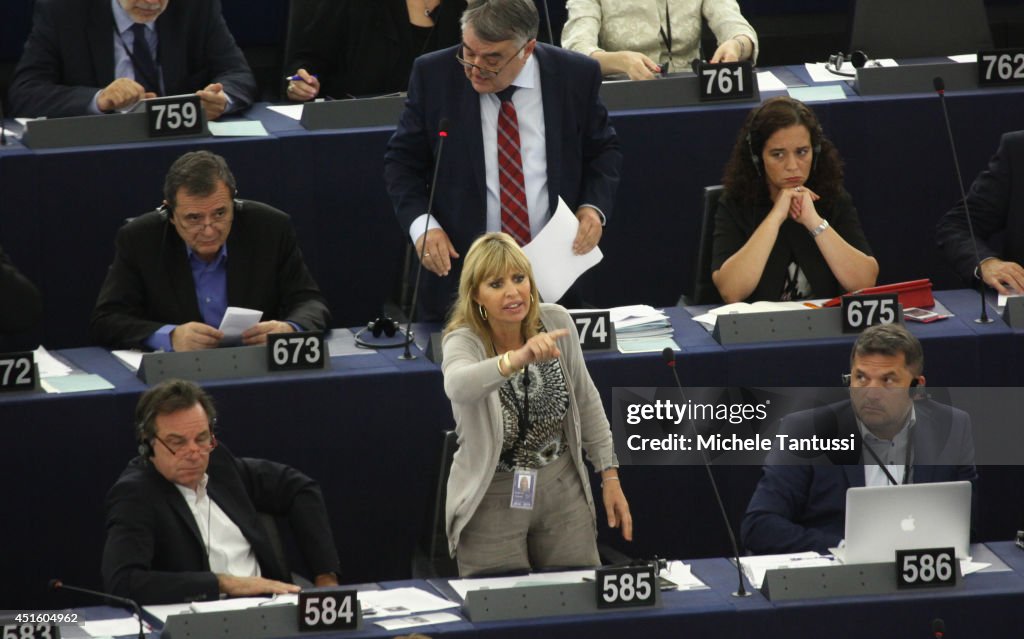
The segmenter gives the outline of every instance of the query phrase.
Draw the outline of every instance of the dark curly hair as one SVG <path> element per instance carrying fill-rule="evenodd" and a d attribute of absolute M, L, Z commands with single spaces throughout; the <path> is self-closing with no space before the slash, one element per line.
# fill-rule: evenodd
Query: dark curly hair
<path fill-rule="evenodd" d="M 810 133 L 815 162 L 805 185 L 827 201 L 835 201 L 842 189 L 843 177 L 842 162 L 835 147 L 823 133 L 821 126 L 814 112 L 804 103 L 786 96 L 770 98 L 749 113 L 738 135 L 722 179 L 726 191 L 735 202 L 746 207 L 770 201 L 767 181 L 763 174 L 762 153 L 766 142 L 776 131 L 795 125 L 804 125 Z M 754 165 L 754 157 L 760 162 Z"/>

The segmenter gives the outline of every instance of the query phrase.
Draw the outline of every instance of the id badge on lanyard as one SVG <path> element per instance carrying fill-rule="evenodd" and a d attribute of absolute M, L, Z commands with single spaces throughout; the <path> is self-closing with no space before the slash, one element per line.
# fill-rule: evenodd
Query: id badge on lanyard
<path fill-rule="evenodd" d="M 537 469 L 516 469 L 513 474 L 513 483 L 510 506 L 512 508 L 530 510 L 534 507 L 537 481 Z"/>

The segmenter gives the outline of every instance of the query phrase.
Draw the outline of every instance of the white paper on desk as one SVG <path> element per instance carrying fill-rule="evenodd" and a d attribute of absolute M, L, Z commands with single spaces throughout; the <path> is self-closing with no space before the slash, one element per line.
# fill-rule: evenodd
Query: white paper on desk
<path fill-rule="evenodd" d="M 556 302 L 563 296 L 568 288 L 585 272 L 603 259 L 603 254 L 598 246 L 585 255 L 575 255 L 571 249 L 579 226 L 578 220 L 560 197 L 558 206 L 554 214 L 541 231 L 523 249 L 531 263 L 539 293 L 545 302 Z"/>
<path fill-rule="evenodd" d="M 681 349 L 671 336 L 651 336 L 649 337 L 625 338 L 619 337 L 617 340 L 617 346 L 620 353 L 628 354 L 631 353 L 642 353 L 663 352 L 665 348 L 670 348 L 677 353 Z"/>
<path fill-rule="evenodd" d="M 579 570 L 533 574 L 509 577 L 479 578 L 450 580 L 449 584 L 464 601 L 469 591 L 484 589 L 500 589 L 582 582 L 586 579 L 594 580 L 595 576 L 595 569 Z"/>
<path fill-rule="evenodd" d="M 111 637 L 128 635 L 134 637 L 138 635 L 139 629 L 139 622 L 137 616 L 93 621 L 85 621 L 81 627 L 90 637 Z M 151 628 L 145 623 L 144 627 L 147 632 L 151 632 Z"/>
<path fill-rule="evenodd" d="M 269 135 L 262 122 L 254 120 L 241 120 L 239 121 L 209 122 L 208 127 L 211 135 L 219 137 L 268 137 Z"/>
<path fill-rule="evenodd" d="M 720 306 L 700 315 L 694 316 L 692 320 L 701 324 L 709 330 L 713 330 L 719 315 L 730 314 L 742 314 L 784 311 L 809 310 L 807 304 L 813 304 L 818 306 L 826 300 L 787 301 L 783 302 L 773 301 L 760 301 L 752 303 L 740 302 Z"/>
<path fill-rule="evenodd" d="M 947 57 L 952 61 L 958 63 L 962 63 L 977 62 L 978 53 L 970 53 L 966 54 L 951 55 Z"/>
<path fill-rule="evenodd" d="M 154 605 L 144 606 L 143 609 L 147 614 L 159 620 L 160 622 L 165 624 L 169 616 L 179 614 L 192 613 L 191 603 L 173 603 L 175 604 Z"/>
<path fill-rule="evenodd" d="M 669 561 L 665 570 L 660 573 L 660 577 L 664 578 L 676 584 L 679 590 L 686 590 L 705 589 L 709 587 L 697 577 L 693 575 L 690 566 L 678 560 Z"/>
<path fill-rule="evenodd" d="M 799 553 L 756 556 L 740 558 L 743 572 L 755 589 L 760 589 L 763 583 L 766 572 L 770 569 L 813 567 L 835 565 L 835 558 L 810 551 Z"/>
<path fill-rule="evenodd" d="M 40 378 L 63 376 L 70 375 L 73 369 L 57 359 L 46 350 L 41 344 L 34 352 L 34 360 L 38 368 Z"/>
<path fill-rule="evenodd" d="M 459 604 L 437 596 L 415 587 L 361 592 L 357 595 L 362 608 L 371 607 L 374 611 L 374 617 L 383 617 L 405 615 L 460 607 Z"/>
<path fill-rule="evenodd" d="M 459 617 L 450 613 L 432 613 L 395 619 L 391 619 L 375 622 L 379 626 L 390 631 L 425 625 L 435 625 L 460 621 Z"/>
<path fill-rule="evenodd" d="M 295 104 L 293 105 L 285 105 L 269 106 L 268 109 L 297 121 L 301 120 L 304 104 Z"/>
<path fill-rule="evenodd" d="M 1017 293 L 1013 293 L 1009 295 L 999 294 L 997 298 L 997 305 L 999 309 L 1003 309 L 1006 305 L 1008 299 L 1014 297 L 1019 297 L 1023 294 Z"/>
<path fill-rule="evenodd" d="M 249 328 L 259 323 L 262 317 L 262 311 L 237 307 L 228 307 L 226 310 L 219 328 L 224 334 L 224 340 L 229 342 L 234 341 L 240 341 L 242 333 Z"/>
<path fill-rule="evenodd" d="M 128 368 L 133 372 L 137 372 L 141 366 L 144 353 L 137 350 L 115 350 L 111 353 Z"/>
<path fill-rule="evenodd" d="M 787 88 L 786 84 L 779 79 L 775 74 L 770 71 L 760 71 L 756 73 L 759 91 L 785 91 Z"/>
<path fill-rule="evenodd" d="M 197 613 L 222 612 L 227 611 L 242 610 L 255 607 L 262 607 L 282 605 L 298 605 L 298 594 L 282 594 L 272 596 L 231 598 L 220 600 L 203 601 L 191 602 L 190 607 L 191 611 Z"/>

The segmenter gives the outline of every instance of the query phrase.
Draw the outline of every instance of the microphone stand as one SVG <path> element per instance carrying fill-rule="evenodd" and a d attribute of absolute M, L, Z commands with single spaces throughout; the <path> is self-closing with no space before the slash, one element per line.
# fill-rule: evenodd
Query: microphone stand
<path fill-rule="evenodd" d="M 145 639 L 144 627 L 141 609 L 137 602 L 131 599 L 88 589 L 66 585 L 59 579 L 51 579 L 48 583 L 50 590 L 66 590 L 85 594 L 100 598 L 132 609 L 137 617 L 139 622 L 139 630 L 138 639 Z"/>
<path fill-rule="evenodd" d="M 405 333 L 404 353 L 397 359 L 404 360 L 413 360 L 418 357 L 411 352 L 410 347 L 414 337 L 411 327 L 416 310 L 421 277 L 426 249 L 426 235 L 429 230 L 429 224 L 433 209 L 433 203 L 436 189 L 436 185 L 444 143 L 448 135 L 449 121 L 443 117 L 439 123 L 438 137 L 440 137 L 433 175 L 427 209 L 425 215 L 423 239 L 419 252 L 419 258 L 411 303 Z"/>
<path fill-rule="evenodd" d="M 725 507 L 711 469 L 710 462 L 705 451 L 700 449 L 701 457 L 711 485 L 727 531 L 734 555 L 736 565 L 738 581 L 737 590 L 731 595 L 739 598 L 751 596 L 750 592 L 746 590 L 743 578 L 739 549 L 734 532 L 728 518 Z M 662 352 L 662 356 L 665 362 L 671 370 L 679 390 L 681 399 L 685 399 L 682 385 L 675 367 L 676 361 L 675 354 L 671 347 L 666 347 Z M 695 440 L 699 436 L 692 419 L 689 421 Z"/>
<path fill-rule="evenodd" d="M 976 271 L 979 281 L 979 291 L 981 302 L 981 312 L 979 317 L 973 321 L 976 323 L 983 324 L 993 323 L 992 319 L 988 316 L 985 298 L 985 283 L 981 276 L 981 259 L 975 234 L 973 228 L 973 224 L 959 163 L 947 108 L 944 89 L 944 80 L 940 77 L 934 77 L 933 85 L 940 98 L 948 137 L 951 147 L 957 179 L 957 183 L 960 189 L 969 231 L 976 258 Z"/>

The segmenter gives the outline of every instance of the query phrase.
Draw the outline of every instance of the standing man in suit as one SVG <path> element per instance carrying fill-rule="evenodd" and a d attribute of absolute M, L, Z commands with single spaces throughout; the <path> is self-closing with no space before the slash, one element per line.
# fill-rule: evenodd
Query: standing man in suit
<path fill-rule="evenodd" d="M 260 517 L 260 512 L 287 520 L 318 587 L 336 585 L 339 562 L 326 509 L 318 483 L 293 468 L 265 460 L 234 457 L 215 437 L 216 414 L 211 397 L 196 384 L 182 380 L 167 380 L 146 391 L 140 398 L 135 413 L 139 456 L 132 460 L 107 495 L 107 534 L 101 563 L 106 591 L 135 600 L 142 605 L 216 599 L 222 594 L 233 596 L 298 592 Z"/>
<path fill-rule="evenodd" d="M 969 233 L 964 201 L 960 203 L 940 218 L 936 231 L 939 248 L 964 281 L 973 282 L 979 278 L 1002 294 L 1024 293 L 1024 181 L 1024 130 L 1003 134 L 997 152 L 990 160 L 988 168 L 978 175 L 967 194 L 967 201 L 977 241 L 977 254 Z M 995 241 L 998 237 L 1002 247 Z"/>
<path fill-rule="evenodd" d="M 878 486 L 977 479 L 970 417 L 961 410 L 916 396 L 915 388 L 924 387 L 923 352 L 920 342 L 901 325 L 880 325 L 866 329 L 855 343 L 851 354 L 850 399 L 785 417 L 780 424 L 779 433 L 806 440 L 815 435 L 827 439 L 855 437 L 856 449 L 797 459 L 771 453 L 742 522 L 742 537 L 745 548 L 756 555 L 810 551 L 826 553 L 844 537 L 846 492 L 849 487 Z"/>
<path fill-rule="evenodd" d="M 218 328 L 229 305 L 263 311 L 263 320 L 242 334 L 243 344 L 264 344 L 269 333 L 327 329 L 330 317 L 326 302 L 306 266 L 287 214 L 259 202 L 236 199 L 236 181 L 223 158 L 205 150 L 183 154 L 171 167 L 164 181 L 164 205 L 127 223 L 117 232 L 115 257 L 102 286 L 91 320 L 90 332 L 94 341 L 109 348 L 140 348 L 185 351 L 218 347 L 224 336 Z"/>
<path fill-rule="evenodd" d="M 36 0 L 33 25 L 9 90 L 11 113 L 23 117 L 61 117 L 125 111 L 143 98 L 191 93 L 199 95 L 208 119 L 247 108 L 256 97 L 256 80 L 223 19 L 220 0 Z"/>
<path fill-rule="evenodd" d="M 423 281 L 423 319 L 443 318 L 459 280 L 460 259 L 475 238 L 487 231 L 506 231 L 523 245 L 543 228 L 561 197 L 581 222 L 572 250 L 581 255 L 593 250 L 601 238 L 605 221 L 610 216 L 619 179 L 621 155 L 617 138 L 598 94 L 601 81 L 599 64 L 584 56 L 536 42 L 538 15 L 533 0 L 472 0 L 461 18 L 463 44 L 420 57 L 413 66 L 405 109 L 385 155 L 385 178 L 400 226 L 413 240 L 418 253 L 425 244 L 423 266 L 432 273 Z M 427 203 L 442 119 L 448 121 L 446 149 L 440 163 L 432 217 L 427 232 Z"/>

